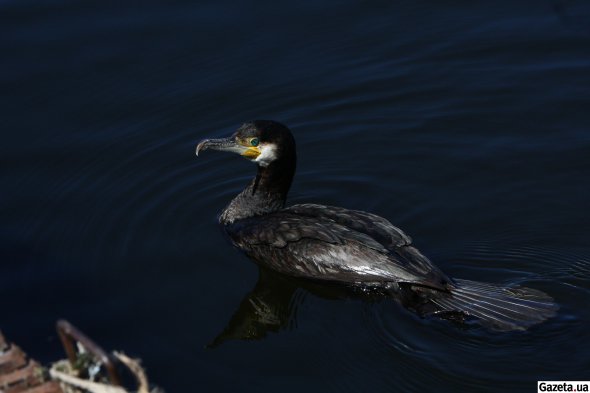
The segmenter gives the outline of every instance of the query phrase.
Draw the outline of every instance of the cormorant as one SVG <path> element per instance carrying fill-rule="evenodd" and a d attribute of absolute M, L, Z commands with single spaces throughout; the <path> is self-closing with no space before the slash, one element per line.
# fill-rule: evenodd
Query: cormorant
<path fill-rule="evenodd" d="M 294 277 L 342 283 L 356 288 L 381 291 L 401 299 L 404 305 L 422 315 L 435 315 L 452 320 L 475 319 L 481 324 L 495 330 L 524 330 L 553 316 L 558 308 L 551 297 L 541 291 L 524 287 L 511 287 L 448 277 L 414 246 L 410 237 L 382 217 L 366 212 L 316 204 L 301 204 L 285 207 L 286 200 L 296 168 L 296 145 L 293 135 L 287 127 L 275 121 L 258 120 L 245 123 L 230 137 L 222 139 L 205 139 L 196 146 L 196 154 L 208 149 L 237 153 L 258 165 L 258 170 L 254 179 L 222 211 L 218 219 L 234 245 L 263 267 Z"/>

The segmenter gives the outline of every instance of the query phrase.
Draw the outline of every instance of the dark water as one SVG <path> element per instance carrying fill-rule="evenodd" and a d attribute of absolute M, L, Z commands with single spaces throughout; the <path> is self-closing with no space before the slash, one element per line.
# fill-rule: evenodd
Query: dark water
<path fill-rule="evenodd" d="M 185 2 L 155 3 L 3 1 L 0 6 L 1 161 L 0 226 L 0 326 L 4 333 L 45 363 L 62 355 L 52 327 L 57 318 L 67 318 L 108 349 L 120 348 L 142 358 L 152 380 L 169 391 L 305 391 L 309 392 L 462 391 L 534 391 L 537 380 L 590 380 L 590 21 L 590 5 L 582 0 L 521 2 L 409 1 L 387 2 Z M 234 312 L 259 279 L 257 267 L 228 245 L 216 225 L 216 214 L 253 174 L 253 166 L 237 157 L 214 153 L 194 158 L 194 144 L 204 137 L 228 135 L 245 119 L 272 118 L 291 126 L 299 146 L 299 166 L 290 202 L 318 202 L 371 211 L 390 219 L 413 237 L 416 245 L 452 277 L 530 286 L 552 294 L 561 307 L 557 317 L 525 333 L 490 333 L 480 329 L 463 330 L 439 321 L 423 320 L 387 301 L 371 303 L 354 299 L 335 299 L 284 278 L 265 279 L 226 328 Z M 214 349 L 204 348 L 225 329 L 225 342 Z M 264 340 L 228 340 L 239 335 L 264 336 Z M 277 308 L 263 320 L 265 306 Z"/>

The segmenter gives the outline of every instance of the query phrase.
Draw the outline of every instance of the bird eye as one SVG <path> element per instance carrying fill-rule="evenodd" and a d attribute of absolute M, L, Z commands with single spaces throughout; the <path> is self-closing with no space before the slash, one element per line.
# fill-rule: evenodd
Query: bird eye
<path fill-rule="evenodd" d="M 255 147 L 259 145 L 259 139 L 257 138 L 253 138 L 250 140 L 250 144 Z"/>

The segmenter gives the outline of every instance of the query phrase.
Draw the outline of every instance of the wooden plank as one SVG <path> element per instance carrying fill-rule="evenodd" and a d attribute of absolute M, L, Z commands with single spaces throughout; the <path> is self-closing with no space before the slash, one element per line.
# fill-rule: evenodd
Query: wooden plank
<path fill-rule="evenodd" d="M 36 386 L 29 389 L 24 392 L 28 393 L 63 393 L 63 389 L 62 391 L 60 384 L 56 381 L 50 381 L 40 385 Z"/>
<path fill-rule="evenodd" d="M 0 393 L 63 393 L 60 383 L 56 381 L 43 382 L 45 377 L 42 371 L 42 367 L 36 361 L 32 360 L 28 361 L 27 356 L 18 346 L 8 344 L 0 331 Z"/>
<path fill-rule="evenodd" d="M 8 373 L 19 368 L 24 367 L 27 363 L 26 354 L 17 346 L 13 344 L 10 348 L 1 355 L 0 356 L 0 374 Z"/>
<path fill-rule="evenodd" d="M 30 361 L 27 366 L 13 371 L 7 374 L 0 375 L 0 391 L 7 393 L 14 393 L 26 391 L 27 388 L 41 384 L 43 381 L 43 374 L 40 365 L 34 361 Z"/>

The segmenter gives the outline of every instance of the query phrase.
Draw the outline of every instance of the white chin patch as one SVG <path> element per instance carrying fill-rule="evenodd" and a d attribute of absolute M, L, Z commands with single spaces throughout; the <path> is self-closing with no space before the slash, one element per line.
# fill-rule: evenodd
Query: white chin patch
<path fill-rule="evenodd" d="M 253 161 L 257 162 L 261 166 L 266 167 L 272 162 L 277 159 L 277 145 L 270 143 L 266 144 L 261 144 L 260 147 L 261 154 Z"/>

